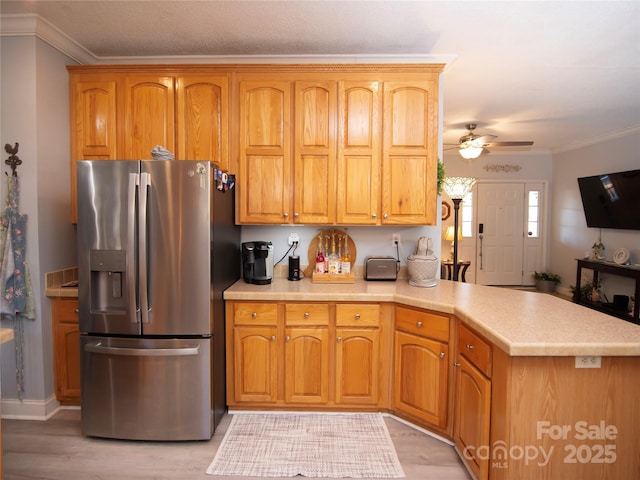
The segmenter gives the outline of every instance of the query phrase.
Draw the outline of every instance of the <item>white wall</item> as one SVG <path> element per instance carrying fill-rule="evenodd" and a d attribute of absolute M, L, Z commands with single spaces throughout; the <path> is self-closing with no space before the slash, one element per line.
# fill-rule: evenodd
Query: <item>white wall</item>
<path fill-rule="evenodd" d="M 568 294 L 570 285 L 575 285 L 576 275 L 576 264 L 575 259 L 584 257 L 600 234 L 600 229 L 587 227 L 577 182 L 578 177 L 635 169 L 640 169 L 640 128 L 625 136 L 574 150 L 554 155 L 553 170 L 553 196 L 551 224 L 551 251 L 549 268 L 562 277 L 561 290 Z M 640 263 L 640 231 L 601 229 L 602 240 L 605 246 L 605 260 L 612 260 L 613 253 L 617 248 L 624 247 L 630 250 L 632 263 Z M 606 275 L 603 281 L 603 288 L 610 302 L 614 293 L 631 295 L 632 291 L 631 280 L 623 280 Z M 637 211 L 629 213 L 640 214 L 640 204 Z"/>
<path fill-rule="evenodd" d="M 18 168 L 21 184 L 20 210 L 28 215 L 27 244 L 27 261 L 31 274 L 36 305 L 36 320 L 24 320 L 25 332 L 25 402 L 18 403 L 15 375 L 15 356 L 13 344 L 6 344 L 0 353 L 3 408 L 3 414 L 11 413 L 15 409 L 25 408 L 36 415 L 45 414 L 46 403 L 53 395 L 52 341 L 50 303 L 45 294 L 45 272 L 76 266 L 76 250 L 75 229 L 70 221 L 69 134 L 69 111 L 68 80 L 65 65 L 73 63 L 69 58 L 34 36 L 19 37 L 1 37 L 1 100 L 0 145 L 20 143 L 18 155 L 23 162 Z M 3 205 L 6 194 L 6 182 L 3 175 L 0 184 L 0 194 Z M 12 321 L 2 320 L 2 327 L 12 327 Z M 9 168 L 2 162 L 3 172 Z"/>

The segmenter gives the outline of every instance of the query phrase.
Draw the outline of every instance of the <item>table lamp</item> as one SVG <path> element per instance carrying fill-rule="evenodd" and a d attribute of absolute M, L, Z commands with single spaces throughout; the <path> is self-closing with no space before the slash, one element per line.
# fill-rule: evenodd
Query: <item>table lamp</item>
<path fill-rule="evenodd" d="M 446 227 L 444 238 L 445 241 L 450 241 L 451 243 L 450 257 L 452 261 L 453 260 L 454 250 L 454 235 L 455 227 L 452 225 Z M 458 239 L 457 237 L 458 242 L 462 241 L 462 234 L 461 230 L 462 229 L 458 230 Z"/>

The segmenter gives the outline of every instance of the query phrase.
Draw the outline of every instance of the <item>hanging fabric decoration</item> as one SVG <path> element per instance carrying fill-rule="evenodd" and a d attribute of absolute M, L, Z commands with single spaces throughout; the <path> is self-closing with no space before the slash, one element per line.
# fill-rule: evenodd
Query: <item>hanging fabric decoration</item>
<path fill-rule="evenodd" d="M 35 305 L 31 280 L 26 260 L 26 237 L 27 215 L 19 212 L 19 178 L 12 164 L 13 175 L 8 176 L 8 185 L 6 203 L 0 219 L 0 313 L 3 318 L 9 318 L 13 319 L 16 355 L 16 377 L 19 399 L 22 400 L 24 391 L 24 358 L 23 354 L 24 344 L 24 319 L 35 319 Z M 17 152 L 10 152 L 14 158 Z"/>

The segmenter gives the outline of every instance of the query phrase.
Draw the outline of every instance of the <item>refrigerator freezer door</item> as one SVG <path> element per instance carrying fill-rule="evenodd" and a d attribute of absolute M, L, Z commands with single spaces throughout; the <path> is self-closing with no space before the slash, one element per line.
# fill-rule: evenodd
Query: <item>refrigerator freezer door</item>
<path fill-rule="evenodd" d="M 135 339 L 82 336 L 81 340 L 82 370 L 82 428 L 85 435 L 112 438 L 142 440 L 209 440 L 213 433 L 210 368 L 212 339 Z"/>
<path fill-rule="evenodd" d="M 140 278 L 147 278 L 147 301 L 148 324 L 144 310 L 142 330 L 144 335 L 207 335 L 211 333 L 210 321 L 211 283 L 210 258 L 211 240 L 211 168 L 209 162 L 185 161 L 141 161 L 141 176 L 148 174 L 147 223 L 147 256 L 141 262 Z M 146 295 L 140 293 L 141 300 Z M 144 287 L 141 281 L 140 288 Z"/>
<path fill-rule="evenodd" d="M 79 161 L 77 165 L 78 231 L 78 259 L 80 328 L 82 332 L 129 334 L 137 334 L 141 332 L 137 302 L 137 267 L 136 250 L 137 232 L 135 223 L 136 191 L 139 175 L 139 162 L 125 161 Z"/>

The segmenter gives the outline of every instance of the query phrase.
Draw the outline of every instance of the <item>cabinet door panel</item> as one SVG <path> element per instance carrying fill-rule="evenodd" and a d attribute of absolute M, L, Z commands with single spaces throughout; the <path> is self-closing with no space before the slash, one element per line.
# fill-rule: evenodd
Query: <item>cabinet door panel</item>
<path fill-rule="evenodd" d="M 383 224 L 435 224 L 437 220 L 436 213 L 437 189 L 437 84 L 434 80 L 423 82 L 384 82 L 384 131 L 382 169 L 384 181 L 382 195 Z"/>
<path fill-rule="evenodd" d="M 105 160 L 117 158 L 117 111 L 116 107 L 117 83 L 116 79 L 103 80 L 99 77 L 87 76 L 78 77 L 73 75 L 70 77 L 71 91 L 71 115 L 72 119 L 71 130 L 71 192 L 72 222 L 77 223 L 76 174 L 76 161 L 80 159 L 96 159 Z"/>
<path fill-rule="evenodd" d="M 287 328 L 286 332 L 285 347 L 285 401 L 301 403 L 326 403 L 328 399 L 328 390 L 329 372 L 327 367 L 329 354 L 328 345 L 328 328 Z"/>
<path fill-rule="evenodd" d="M 80 354 L 78 304 L 77 298 L 53 298 L 52 303 L 52 315 L 54 346 L 54 365 L 56 398 L 62 405 L 80 405 Z"/>
<path fill-rule="evenodd" d="M 291 86 L 289 82 L 265 82 L 243 81 L 240 85 L 240 131 L 239 182 L 240 223 L 275 224 L 288 223 L 291 204 Z"/>
<path fill-rule="evenodd" d="M 235 401 L 240 402 L 275 402 L 277 398 L 277 327 L 234 327 L 234 369 Z"/>
<path fill-rule="evenodd" d="M 131 159 L 152 159 L 151 152 L 156 145 L 160 145 L 170 151 L 175 153 L 174 123 L 175 119 L 175 90 L 173 77 L 162 77 L 143 75 L 133 75 L 125 77 L 124 90 L 124 110 L 125 122 L 123 134 L 126 138 L 124 153 L 124 158 Z"/>
<path fill-rule="evenodd" d="M 339 121 L 338 127 L 337 192 L 337 222 L 341 224 L 366 225 L 376 225 L 379 221 L 378 214 L 380 206 L 380 166 L 381 156 L 380 137 L 381 129 L 380 120 L 381 98 L 379 91 L 379 83 L 375 81 L 344 81 L 339 83 L 338 92 Z"/>
<path fill-rule="evenodd" d="M 444 427 L 447 421 L 448 375 L 448 344 L 407 334 L 403 332 L 395 332 L 395 367 L 394 400 L 395 408 L 420 418 L 434 425 Z"/>
<path fill-rule="evenodd" d="M 176 82 L 177 116 L 177 149 L 176 158 L 194 160 L 210 160 L 215 163 L 223 170 L 228 170 L 229 147 L 228 143 L 229 113 L 229 103 L 228 80 L 226 76 L 184 76 L 178 78 Z"/>
<path fill-rule="evenodd" d="M 338 329 L 336 347 L 336 403 L 376 404 L 378 399 L 379 383 L 378 377 L 379 367 L 379 330 Z"/>
<path fill-rule="evenodd" d="M 491 384 L 465 357 L 458 355 L 458 365 L 456 373 L 456 388 L 454 434 L 454 440 L 461 451 L 466 451 L 465 459 L 477 478 L 488 479 L 488 458 L 478 458 L 472 454 L 477 448 L 489 446 L 489 435 Z M 472 447 L 467 451 L 465 447 Z"/>
<path fill-rule="evenodd" d="M 294 191 L 294 221 L 298 223 L 307 223 L 322 224 L 333 223 L 335 219 L 335 173 L 336 165 L 335 134 L 336 112 L 336 82 L 328 81 L 326 82 L 296 82 L 295 87 L 296 98 L 295 109 Z"/>

